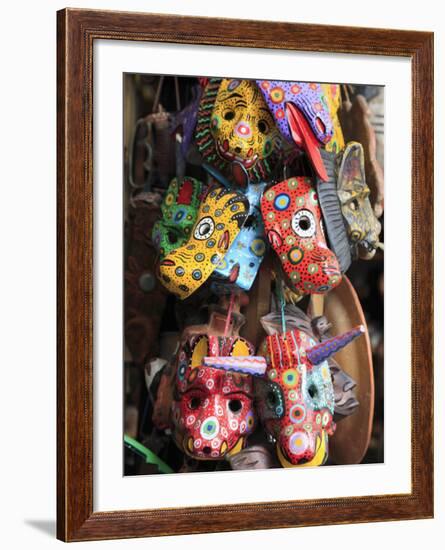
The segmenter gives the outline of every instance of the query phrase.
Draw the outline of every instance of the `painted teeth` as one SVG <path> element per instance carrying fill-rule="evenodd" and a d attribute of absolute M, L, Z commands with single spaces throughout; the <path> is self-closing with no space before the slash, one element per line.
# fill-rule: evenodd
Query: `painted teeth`
<path fill-rule="evenodd" d="M 221 141 L 217 141 L 217 148 L 219 152 L 222 156 L 228 160 L 232 161 L 236 161 L 240 163 L 247 169 L 251 168 L 254 165 L 258 158 L 258 154 L 256 154 L 250 159 L 244 159 L 228 151 L 225 151 L 220 142 Z"/>

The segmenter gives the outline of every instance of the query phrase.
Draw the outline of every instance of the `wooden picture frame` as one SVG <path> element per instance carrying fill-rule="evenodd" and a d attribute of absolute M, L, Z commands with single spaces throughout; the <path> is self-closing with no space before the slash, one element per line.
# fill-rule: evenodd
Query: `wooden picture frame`
<path fill-rule="evenodd" d="M 433 517 L 433 153 L 433 34 L 426 32 L 360 28 L 147 14 L 66 9 L 57 13 L 58 125 L 58 388 L 57 425 L 58 434 L 57 537 L 63 541 L 89 540 L 333 524 L 426 518 Z M 167 509 L 107 512 L 93 512 L 93 163 L 92 159 L 93 101 L 93 43 L 98 40 L 147 41 L 245 47 L 406 57 L 412 61 L 412 366 L 411 493 L 385 495 Z"/>

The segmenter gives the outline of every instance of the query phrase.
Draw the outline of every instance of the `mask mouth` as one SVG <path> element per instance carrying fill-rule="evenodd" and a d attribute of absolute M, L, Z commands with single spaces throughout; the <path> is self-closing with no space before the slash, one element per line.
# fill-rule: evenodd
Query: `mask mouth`
<path fill-rule="evenodd" d="M 222 144 L 220 140 L 216 140 L 217 151 L 221 157 L 230 162 L 237 162 L 243 165 L 246 170 L 251 169 L 255 164 L 259 158 L 258 154 L 254 154 L 251 158 L 245 159 L 229 151 L 228 146 L 227 139 Z"/>
<path fill-rule="evenodd" d="M 229 236 L 229 232 L 226 230 L 221 236 L 218 242 L 218 247 L 223 250 L 227 250 L 229 247 L 229 243 L 230 239 Z"/>
<path fill-rule="evenodd" d="M 296 467 L 301 466 L 310 462 L 314 457 L 306 458 L 297 456 L 299 455 L 292 456 L 286 451 L 284 447 L 281 443 L 277 443 L 277 454 L 280 464 L 284 467 Z"/>
<path fill-rule="evenodd" d="M 305 454 L 310 455 L 305 457 L 301 456 L 301 458 L 297 452 L 292 458 L 283 447 L 283 442 L 278 441 L 276 446 L 277 456 L 281 465 L 286 468 L 293 467 L 314 467 L 322 465 L 326 462 L 328 455 L 328 450 L 327 435 L 325 430 L 322 430 L 322 432 L 316 435 L 315 448 L 312 448 Z"/>
<path fill-rule="evenodd" d="M 190 457 L 197 460 L 222 460 L 228 453 L 228 449 L 227 442 L 223 441 L 219 449 L 212 448 L 210 442 L 206 442 L 200 448 L 195 448 L 194 443 L 195 439 L 191 434 L 186 434 L 183 439 L 182 447 L 185 454 Z"/>
<path fill-rule="evenodd" d="M 170 267 L 174 267 L 176 265 L 174 261 L 170 259 L 165 259 L 160 262 L 161 267 L 162 266 Z"/>
<path fill-rule="evenodd" d="M 339 268 L 334 266 L 326 266 L 322 268 L 324 274 L 330 277 L 335 276 L 339 276 L 342 274 L 341 273 Z"/>

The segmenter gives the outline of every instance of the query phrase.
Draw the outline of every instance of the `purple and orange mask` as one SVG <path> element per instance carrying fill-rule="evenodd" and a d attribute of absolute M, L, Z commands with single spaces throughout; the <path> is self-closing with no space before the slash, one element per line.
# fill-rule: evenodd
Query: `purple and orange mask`
<path fill-rule="evenodd" d="M 317 83 L 259 80 L 258 85 L 282 135 L 288 143 L 293 143 L 301 149 L 306 151 L 318 176 L 325 182 L 328 178 L 319 149 L 330 142 L 334 131 L 328 103 L 322 86 Z"/>

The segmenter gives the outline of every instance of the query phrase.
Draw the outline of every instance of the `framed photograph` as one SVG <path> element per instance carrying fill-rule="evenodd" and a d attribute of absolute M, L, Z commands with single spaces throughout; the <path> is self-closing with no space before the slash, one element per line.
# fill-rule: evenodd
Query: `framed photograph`
<path fill-rule="evenodd" d="M 121 538 L 425 518 L 433 517 L 433 33 L 423 32 L 67 9 L 58 12 L 58 505 L 57 534 L 64 541 Z"/>

